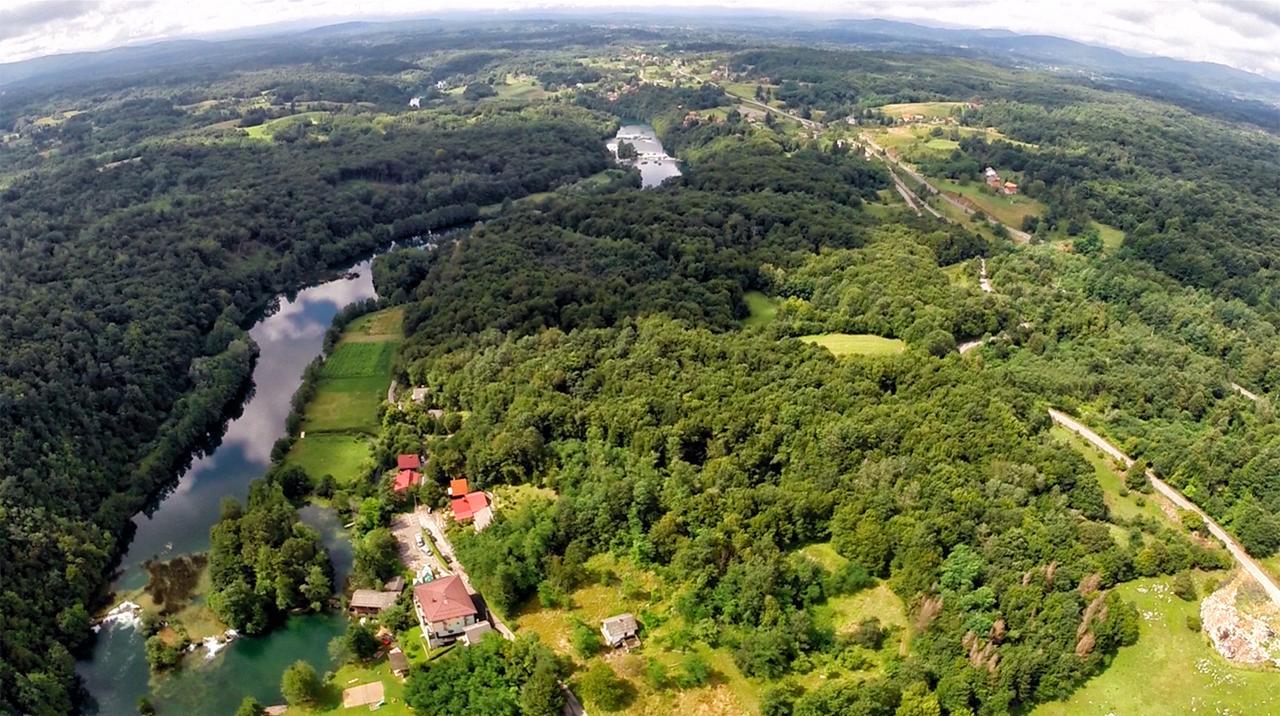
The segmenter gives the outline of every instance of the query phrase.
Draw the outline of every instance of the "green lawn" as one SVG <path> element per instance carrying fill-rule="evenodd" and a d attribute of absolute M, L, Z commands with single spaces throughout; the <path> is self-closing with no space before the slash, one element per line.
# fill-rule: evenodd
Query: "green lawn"
<path fill-rule="evenodd" d="M 927 118 L 948 117 L 955 108 L 965 106 L 964 102 L 949 102 L 939 101 L 935 102 L 904 103 L 884 105 L 879 108 L 884 115 L 892 117 L 900 117 L 904 115 L 921 115 Z"/>
<path fill-rule="evenodd" d="M 1198 601 L 1184 603 L 1165 588 L 1158 592 L 1151 587 L 1158 584 L 1168 586 L 1169 578 L 1142 579 L 1116 587 L 1124 598 L 1135 603 L 1141 615 L 1139 640 L 1135 645 L 1122 648 L 1106 671 L 1090 680 L 1067 701 L 1042 705 L 1033 711 L 1034 716 L 1089 716 L 1145 714 L 1280 714 L 1280 673 L 1244 670 L 1231 666 L 1215 651 L 1201 632 L 1191 632 L 1185 625 L 1187 616 L 1198 614 Z"/>
<path fill-rule="evenodd" d="M 379 377 L 388 375 L 396 347 L 396 343 L 389 341 L 352 341 L 342 340 L 326 359 L 320 374 L 323 379 Z"/>
<path fill-rule="evenodd" d="M 359 317 L 347 325 L 341 338 L 341 343 L 354 342 L 373 342 L 386 341 L 395 342 L 402 339 L 402 326 L 404 315 L 404 307 L 398 307 L 375 312 Z"/>
<path fill-rule="evenodd" d="M 339 433 L 314 433 L 300 439 L 295 442 L 286 459 L 286 463 L 302 467 L 311 478 L 317 479 L 326 474 L 331 474 L 340 485 L 353 485 L 365 474 L 364 464 L 370 457 L 369 444 L 364 436 Z"/>
<path fill-rule="evenodd" d="M 390 386 L 392 362 L 401 339 L 403 308 L 394 308 L 362 316 L 347 326 L 336 347 L 326 359 L 319 373 L 315 394 L 305 408 L 302 430 L 308 435 L 299 442 L 306 442 L 321 433 L 373 434 L 379 429 L 378 412 Z M 341 467 L 349 469 L 356 458 L 353 446 L 336 442 L 326 445 L 317 445 L 312 456 L 299 456 L 299 461 L 308 461 L 314 469 L 325 469 L 319 461 L 335 457 L 343 460 Z"/>
<path fill-rule="evenodd" d="M 242 128 L 250 138 L 262 140 L 268 140 L 272 139 L 274 132 L 288 124 L 303 121 L 315 122 L 321 116 L 328 114 L 328 112 L 320 111 L 305 112 L 269 120 L 255 126 Z"/>
<path fill-rule="evenodd" d="M 930 149 L 946 152 L 950 152 L 959 148 L 959 143 L 953 140 L 941 138 L 933 138 L 925 142 L 924 146 Z"/>
<path fill-rule="evenodd" d="M 1097 222 L 1092 223 L 1098 230 L 1104 245 L 1110 252 L 1120 248 L 1125 238 L 1125 234 L 1122 230 Z"/>
<path fill-rule="evenodd" d="M 840 356 L 857 354 L 864 355 L 887 355 L 901 353 L 906 349 L 904 341 L 867 334 L 828 333 L 803 336 L 799 337 L 799 340 L 821 346 L 828 349 L 833 355 Z"/>
<path fill-rule="evenodd" d="M 323 694 L 317 706 L 310 709 L 290 707 L 288 713 L 293 714 L 344 714 L 369 713 L 369 707 L 342 709 L 342 692 L 348 688 L 381 680 L 384 686 L 385 704 L 378 709 L 377 713 L 392 716 L 412 716 L 413 710 L 404 703 L 404 683 L 390 671 L 387 661 L 384 658 L 370 665 L 345 665 L 338 670 L 330 681 L 326 682 Z"/>
<path fill-rule="evenodd" d="M 1022 195 L 1009 196 L 989 193 L 982 188 L 986 185 L 975 182 L 964 184 L 944 179 L 935 179 L 932 183 L 941 190 L 957 194 L 970 200 L 989 216 L 1015 228 L 1021 228 L 1023 219 L 1028 216 L 1040 216 L 1045 208 L 1040 202 Z"/>
<path fill-rule="evenodd" d="M 743 320 L 743 326 L 759 326 L 766 325 L 772 321 L 777 313 L 778 301 L 758 291 L 751 291 L 744 294 L 744 300 L 750 312 L 749 316 Z"/>
<path fill-rule="evenodd" d="M 308 433 L 362 432 L 372 434 L 379 428 L 378 411 L 385 398 L 390 381 L 389 375 L 379 376 L 339 378 L 321 378 L 315 397 L 307 405 L 302 430 Z"/>

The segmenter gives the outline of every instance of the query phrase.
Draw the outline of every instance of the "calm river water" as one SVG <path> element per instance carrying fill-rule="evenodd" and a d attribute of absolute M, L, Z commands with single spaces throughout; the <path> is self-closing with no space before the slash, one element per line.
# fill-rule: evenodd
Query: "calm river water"
<path fill-rule="evenodd" d="M 665 150 L 654 129 L 648 124 L 632 124 L 621 126 L 614 139 L 607 142 L 606 147 L 617 157 L 617 147 L 620 140 L 627 141 L 635 147 L 640 156 L 632 162 L 641 171 L 642 185 L 646 188 L 657 186 L 667 179 L 681 174 L 678 161 L 666 154 Z"/>
<path fill-rule="evenodd" d="M 375 296 L 369 260 L 350 268 L 359 276 L 330 281 L 281 298 L 278 309 L 255 324 L 249 332 L 261 351 L 253 373 L 254 391 L 239 417 L 231 421 L 219 446 L 212 453 L 198 458 L 151 515 L 139 514 L 134 520 L 137 530 L 121 563 L 121 574 L 114 586 L 119 590 L 137 589 L 146 583 L 142 562 L 156 557 L 163 560 L 208 549 L 210 528 L 217 521 L 220 502 L 225 495 L 245 499 L 249 483 L 266 472 L 275 440 L 283 435 L 292 396 L 299 386 L 304 368 L 321 352 L 324 335 L 337 312 L 346 305 Z M 328 668 L 327 643 L 346 628 L 341 614 L 295 617 L 266 637 L 237 639 L 207 664 L 188 658 L 183 673 L 159 679 L 151 688 L 141 631 L 127 626 L 103 627 L 91 658 L 77 667 L 103 716 L 135 714 L 138 698 L 153 690 L 153 701 L 161 713 L 224 716 L 233 712 L 243 697 L 251 694 L 265 704 L 280 703 L 279 679 L 286 666 L 299 658 L 309 661 L 321 672 Z M 301 510 L 301 519 L 320 530 L 335 564 L 335 584 L 343 584 L 352 562 L 351 546 L 332 512 L 310 507 Z"/>

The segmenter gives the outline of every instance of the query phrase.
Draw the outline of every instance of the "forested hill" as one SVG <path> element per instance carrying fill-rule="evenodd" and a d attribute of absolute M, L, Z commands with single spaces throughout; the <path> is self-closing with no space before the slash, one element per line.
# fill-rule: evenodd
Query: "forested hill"
<path fill-rule="evenodd" d="M 476 218 L 478 207 L 540 191 L 596 173 L 606 167 L 599 120 L 510 112 L 468 123 L 462 116 L 376 127 L 369 117 L 339 116 L 297 128 L 288 142 L 245 138 L 242 132 L 139 145 L 124 162 L 95 161 L 64 142 L 61 149 L 72 157 L 17 178 L 0 191 L 0 525 L 0 604 L 0 674 L 4 703 L 19 713 L 68 713 L 73 650 L 88 636 L 88 613 L 129 519 L 217 427 L 248 379 L 255 350 L 242 330 L 273 296 L 350 264 L 389 242 Z M 117 126 L 115 112 L 135 112 L 128 104 L 77 121 L 93 128 Z"/>
<path fill-rule="evenodd" d="M 983 237 L 951 224 L 870 210 L 864 200 L 886 177 L 860 158 L 834 150 L 816 155 L 783 133 L 731 116 L 724 124 L 663 124 L 684 98 L 670 92 L 656 122 L 689 159 L 684 178 L 655 190 L 556 198 L 518 209 L 476 231 L 448 252 L 393 252 L 378 263 L 379 292 L 409 299 L 402 360 L 411 385 L 426 385 L 442 408 L 469 416 L 453 437 L 426 439 L 413 423 L 390 420 L 380 452 L 388 459 L 408 446 L 426 444 L 429 472 L 437 480 L 464 473 L 482 488 L 527 483 L 555 489 L 555 501 L 532 502 L 475 536 L 459 534 L 457 548 L 477 587 L 503 615 L 562 603 L 582 584 L 585 560 L 608 553 L 657 575 L 675 607 L 666 617 L 651 617 L 666 632 L 704 641 L 767 689 L 768 713 L 889 713 L 916 700 L 951 713 L 1007 713 L 1068 695 L 1138 634 L 1136 611 L 1108 590 L 1133 576 L 1221 565 L 1223 557 L 1158 524 L 1135 525 L 1127 544 L 1112 539 L 1110 515 L 1091 468 L 1071 449 L 1049 437 L 1045 415 L 1034 392 L 1015 388 L 999 374 L 976 371 L 953 353 L 957 338 L 1016 329 L 1018 320 L 1007 299 L 951 284 L 941 267 L 999 249 Z M 788 673 L 803 676 L 853 648 L 823 617 L 823 605 L 869 577 L 883 577 L 919 620 L 910 653 L 889 671 L 798 689 L 778 681 Z M 824 350 L 787 338 L 816 331 L 868 331 L 907 342 L 898 357 L 836 359 Z M 786 298 L 771 324 L 744 331 L 744 292 L 757 289 Z M 797 551 L 805 545 L 829 542 L 852 563 L 853 574 L 830 574 Z M 646 106 L 660 109 L 663 92 L 645 98 Z"/>

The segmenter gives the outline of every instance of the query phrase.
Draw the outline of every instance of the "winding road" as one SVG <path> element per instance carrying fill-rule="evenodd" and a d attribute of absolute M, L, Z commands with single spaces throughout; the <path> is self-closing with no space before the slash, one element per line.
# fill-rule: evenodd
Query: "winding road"
<path fill-rule="evenodd" d="M 1176 489 L 1158 477 L 1152 470 L 1148 469 L 1146 473 L 1154 488 L 1181 509 L 1195 512 L 1203 519 L 1211 534 L 1221 542 L 1236 561 L 1262 588 L 1276 605 L 1280 606 L 1280 585 L 1248 554 L 1246 550 L 1215 521 Z M 1134 461 L 1098 434 L 1066 413 L 1050 408 L 1049 413 L 1054 422 L 1076 433 L 1114 459 L 1127 467 L 1131 466 Z"/>

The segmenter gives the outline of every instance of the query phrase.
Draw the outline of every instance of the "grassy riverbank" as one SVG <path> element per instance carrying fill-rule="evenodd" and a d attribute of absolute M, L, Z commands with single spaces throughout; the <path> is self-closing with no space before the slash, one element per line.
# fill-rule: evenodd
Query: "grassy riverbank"
<path fill-rule="evenodd" d="M 286 458 L 286 463 L 302 467 L 313 480 L 331 474 L 339 485 L 350 484 L 364 476 L 370 455 L 368 440 L 378 429 L 380 407 L 386 399 L 391 379 L 391 366 L 395 352 L 402 341 L 403 308 L 391 308 L 365 315 L 351 322 L 320 370 L 314 395 L 304 408 L 301 437 L 295 442 Z"/>

